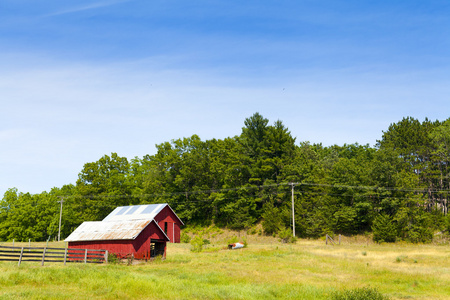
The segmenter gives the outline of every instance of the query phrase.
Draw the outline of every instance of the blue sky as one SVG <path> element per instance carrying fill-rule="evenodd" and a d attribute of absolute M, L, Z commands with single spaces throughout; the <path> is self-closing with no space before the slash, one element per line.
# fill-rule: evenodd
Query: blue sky
<path fill-rule="evenodd" d="M 450 72 L 450 5 L 448 1 L 301 1 L 161 1 L 41 1 L 3 0 L 0 5 L 0 194 L 14 186 L 22 192 L 37 193 L 75 181 L 84 164 L 114 152 L 129 159 L 155 153 L 155 144 L 197 134 L 203 139 L 223 138 L 240 134 L 245 119 L 258 111 L 272 122 L 281 119 L 297 140 L 327 145 L 355 143 L 374 145 L 390 124 L 409 116 L 419 119 L 444 120 L 449 118 Z"/>

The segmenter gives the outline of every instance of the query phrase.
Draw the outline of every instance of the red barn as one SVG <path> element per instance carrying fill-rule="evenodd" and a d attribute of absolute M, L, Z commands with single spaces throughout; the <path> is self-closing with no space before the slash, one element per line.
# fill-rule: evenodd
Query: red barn
<path fill-rule="evenodd" d="M 125 257 L 131 255 L 138 259 L 147 259 L 161 254 L 164 258 L 166 254 L 166 242 L 180 243 L 180 226 L 184 224 L 170 207 L 168 204 L 151 204 L 149 205 L 142 205 L 118 207 L 112 212 L 102 221 L 84 222 L 64 241 L 68 241 L 68 248 L 104 249 L 121 257 Z"/>

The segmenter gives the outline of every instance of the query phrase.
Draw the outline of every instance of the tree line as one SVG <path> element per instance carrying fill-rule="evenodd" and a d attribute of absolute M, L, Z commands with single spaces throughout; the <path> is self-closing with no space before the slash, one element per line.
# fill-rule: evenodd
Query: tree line
<path fill-rule="evenodd" d="M 435 231 L 449 231 L 450 219 L 447 215 L 450 186 L 450 119 L 443 121 L 417 120 L 410 116 L 390 125 L 374 146 L 354 144 L 326 146 L 304 142 L 297 143 L 288 128 L 279 120 L 270 125 L 269 120 L 257 113 L 245 120 L 240 136 L 203 141 L 196 135 L 156 145 L 157 154 L 131 159 L 112 153 L 84 165 L 75 184 L 70 184 L 39 194 L 23 193 L 12 187 L 4 194 L 0 207 L 0 240 L 29 240 L 41 241 L 57 235 L 60 205 L 58 201 L 63 201 L 61 236 L 66 237 L 83 221 L 101 220 L 117 206 L 156 203 L 169 203 L 186 224 L 214 225 L 235 229 L 249 229 L 261 222 L 265 234 L 275 234 L 292 226 L 291 195 L 291 184 L 295 184 L 295 224 L 297 236 L 314 238 L 333 233 L 347 234 L 372 233 L 375 240 L 389 242 L 400 240 L 415 242 L 426 242 L 431 240 Z"/>

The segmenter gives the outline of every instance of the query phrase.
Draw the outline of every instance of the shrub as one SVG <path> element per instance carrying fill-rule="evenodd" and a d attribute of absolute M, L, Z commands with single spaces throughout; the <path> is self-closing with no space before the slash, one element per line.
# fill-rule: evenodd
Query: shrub
<path fill-rule="evenodd" d="M 433 233 L 431 229 L 431 224 L 430 220 L 428 216 L 424 214 L 415 217 L 415 219 L 416 223 L 409 226 L 408 234 L 407 239 L 409 242 L 416 243 L 428 243 L 432 241 L 433 237 Z"/>
<path fill-rule="evenodd" d="M 357 231 L 358 224 L 357 219 L 357 214 L 356 210 L 352 207 L 350 207 L 344 206 L 334 213 L 333 217 L 334 229 L 335 230 L 339 232 L 346 233 L 355 234 Z"/>
<path fill-rule="evenodd" d="M 120 260 L 116 254 L 109 252 L 108 253 L 108 263 L 113 264 L 119 264 L 120 262 Z"/>
<path fill-rule="evenodd" d="M 447 215 L 444 220 L 444 230 L 448 232 L 449 234 L 450 232 L 450 214 L 447 214 Z"/>
<path fill-rule="evenodd" d="M 423 209 L 415 207 L 411 208 L 406 207 L 399 209 L 394 218 L 397 224 L 398 234 L 406 241 L 414 243 L 427 243 L 432 241 L 433 235 L 432 229 L 433 227 L 433 223 L 431 219 L 427 213 L 425 213 Z"/>
<path fill-rule="evenodd" d="M 376 242 L 395 242 L 396 240 L 397 234 L 397 230 L 395 225 L 391 220 L 391 219 L 388 215 L 380 214 L 381 215 L 377 216 L 373 222 L 372 228 L 373 232 L 373 240 Z"/>
<path fill-rule="evenodd" d="M 191 239 L 190 243 L 192 247 L 191 250 L 193 252 L 201 252 L 203 249 L 204 244 L 204 240 L 202 236 L 200 235 L 198 235 Z"/>
<path fill-rule="evenodd" d="M 274 206 L 272 202 L 268 202 L 264 204 L 262 217 L 263 219 L 262 226 L 265 234 L 269 235 L 272 234 L 276 234 L 281 228 L 281 224 L 279 216 L 279 209 Z"/>
<path fill-rule="evenodd" d="M 227 241 L 228 246 L 230 244 L 237 243 L 239 240 L 237 236 L 234 236 L 230 237 Z"/>
<path fill-rule="evenodd" d="M 181 233 L 180 240 L 182 243 L 189 243 L 191 241 L 191 237 L 185 232 L 184 231 Z"/>
<path fill-rule="evenodd" d="M 246 238 L 244 238 L 243 241 L 244 248 L 247 248 L 248 247 L 248 243 Z"/>
<path fill-rule="evenodd" d="M 279 236 L 281 242 L 286 243 L 294 243 L 298 240 L 297 239 L 296 237 L 293 237 L 291 229 L 287 228 L 286 228 L 282 230 L 278 233 L 278 237 Z"/>
<path fill-rule="evenodd" d="M 331 299 L 336 300 L 386 300 L 390 299 L 390 298 L 381 294 L 377 289 L 373 288 L 357 288 L 355 289 L 336 292 L 333 294 Z"/>
<path fill-rule="evenodd" d="M 253 227 L 251 228 L 247 231 L 248 236 L 249 235 L 253 235 L 257 234 L 258 231 L 256 227 Z"/>
<path fill-rule="evenodd" d="M 129 266 L 133 264 L 134 260 L 134 255 L 132 254 L 128 254 L 127 257 L 127 265 Z"/>

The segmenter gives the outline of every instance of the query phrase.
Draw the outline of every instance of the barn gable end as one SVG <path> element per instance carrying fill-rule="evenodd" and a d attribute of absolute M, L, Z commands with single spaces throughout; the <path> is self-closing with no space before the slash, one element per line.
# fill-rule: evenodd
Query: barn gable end
<path fill-rule="evenodd" d="M 171 243 L 180 243 L 180 225 L 184 225 L 178 217 L 170 207 L 171 206 L 166 206 L 155 216 L 155 220 L 163 231 L 164 231 L 169 238 Z"/>

